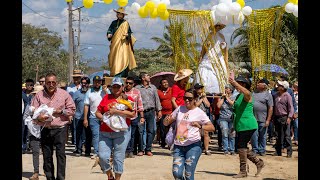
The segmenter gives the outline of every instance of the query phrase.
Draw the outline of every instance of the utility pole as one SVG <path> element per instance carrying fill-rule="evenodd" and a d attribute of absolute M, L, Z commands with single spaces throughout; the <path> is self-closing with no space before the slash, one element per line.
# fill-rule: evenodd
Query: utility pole
<path fill-rule="evenodd" d="M 81 15 L 81 8 L 78 8 L 79 17 L 78 22 L 78 39 L 77 44 L 78 42 L 77 47 L 77 60 L 76 58 L 77 64 L 76 62 L 77 68 L 79 68 L 80 62 L 80 34 L 81 30 L 80 29 Z"/>
<path fill-rule="evenodd" d="M 73 69 L 74 67 L 73 68 L 74 58 L 74 52 L 73 50 L 74 46 L 73 41 L 74 43 L 73 38 L 72 21 L 72 1 L 70 2 L 68 2 L 68 10 L 69 14 L 68 19 L 68 26 L 69 38 L 68 36 L 69 44 L 69 69 L 68 82 L 69 84 L 72 80 Z"/>

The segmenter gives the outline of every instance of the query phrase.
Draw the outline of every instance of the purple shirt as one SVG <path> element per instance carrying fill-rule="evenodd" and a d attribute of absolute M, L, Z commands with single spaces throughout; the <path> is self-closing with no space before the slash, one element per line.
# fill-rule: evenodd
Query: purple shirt
<path fill-rule="evenodd" d="M 285 92 L 281 95 L 280 96 L 279 92 L 274 95 L 274 114 L 275 116 L 279 116 L 288 115 L 288 117 L 292 117 L 294 113 L 293 102 L 292 104 L 292 99 L 291 95 L 287 92 Z"/>

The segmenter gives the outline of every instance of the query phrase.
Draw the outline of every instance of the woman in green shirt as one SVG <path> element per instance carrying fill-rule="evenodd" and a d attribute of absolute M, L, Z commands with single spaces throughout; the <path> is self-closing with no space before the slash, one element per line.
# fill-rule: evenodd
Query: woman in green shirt
<path fill-rule="evenodd" d="M 229 83 L 235 87 L 240 94 L 237 97 L 235 101 L 233 106 L 234 110 L 234 128 L 238 135 L 238 141 L 236 145 L 238 150 L 240 161 L 240 170 L 239 174 L 235 175 L 234 178 L 240 178 L 247 177 L 246 165 L 247 163 L 247 158 L 254 163 L 257 167 L 257 171 L 256 176 L 261 172 L 261 169 L 265 166 L 262 159 L 256 157 L 256 154 L 248 149 L 247 145 L 251 138 L 253 134 L 258 127 L 257 121 L 254 116 L 253 111 L 253 102 L 254 100 L 251 94 L 250 89 L 251 84 L 249 80 L 241 76 L 234 79 L 233 75 L 230 75 L 229 79 Z"/>

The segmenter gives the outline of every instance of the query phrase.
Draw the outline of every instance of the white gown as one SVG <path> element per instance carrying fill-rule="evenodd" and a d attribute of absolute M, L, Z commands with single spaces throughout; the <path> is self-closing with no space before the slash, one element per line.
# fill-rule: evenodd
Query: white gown
<path fill-rule="evenodd" d="M 215 46 L 207 48 L 209 49 L 207 53 L 205 54 L 198 67 L 198 69 L 195 75 L 195 78 L 194 83 L 199 83 L 204 85 L 205 91 L 207 93 L 224 93 L 224 88 L 227 83 L 227 75 L 228 77 L 227 65 L 224 59 L 224 57 L 221 51 L 220 43 L 225 41 L 224 40 L 223 35 L 218 32 L 215 36 L 216 40 L 214 45 Z"/>

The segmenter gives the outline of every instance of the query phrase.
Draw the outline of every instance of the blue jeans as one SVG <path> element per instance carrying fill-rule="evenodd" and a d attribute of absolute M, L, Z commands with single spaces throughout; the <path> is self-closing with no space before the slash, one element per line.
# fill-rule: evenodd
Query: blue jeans
<path fill-rule="evenodd" d="M 154 138 L 155 132 L 155 111 L 147 111 L 149 112 L 144 112 L 145 122 L 144 124 L 139 124 L 140 143 L 139 147 L 139 151 L 143 151 L 145 150 L 147 152 L 151 152 L 152 144 Z M 144 149 L 143 145 L 143 141 L 144 139 L 143 136 L 143 132 L 145 128 L 146 130 L 146 146 Z"/>
<path fill-rule="evenodd" d="M 74 120 L 75 124 L 76 140 L 76 151 L 80 152 L 81 154 L 82 150 L 82 146 L 84 141 L 85 143 L 85 152 L 86 154 L 90 154 L 91 153 L 92 135 L 91 130 L 88 126 L 86 129 L 83 125 L 83 119 L 79 119 L 75 118 Z"/>
<path fill-rule="evenodd" d="M 196 167 L 197 164 L 202 152 L 201 143 L 201 141 L 198 141 L 198 142 L 191 144 L 187 146 L 182 146 L 174 145 L 173 156 L 173 162 L 172 171 L 173 175 L 176 180 L 194 180 L 194 174 Z M 184 177 L 183 172 L 185 172 L 185 176 Z"/>
<path fill-rule="evenodd" d="M 293 127 L 294 135 L 294 141 L 298 141 L 298 118 L 295 119 L 291 122 Z"/>
<path fill-rule="evenodd" d="M 137 118 L 132 121 L 131 122 L 130 129 L 131 127 L 131 136 L 126 150 L 128 153 L 133 152 L 137 151 L 133 148 L 135 148 L 135 144 L 137 144 L 137 142 L 135 142 L 136 133 L 138 129 L 138 124 L 140 120 L 140 114 Z"/>
<path fill-rule="evenodd" d="M 92 143 L 94 150 L 94 154 L 98 154 L 99 144 L 99 135 L 100 127 L 100 123 L 99 119 L 95 118 L 89 118 L 89 123 L 92 134 Z"/>
<path fill-rule="evenodd" d="M 233 127 L 233 123 L 231 119 L 219 119 L 219 123 L 222 135 L 222 143 L 224 152 L 228 152 L 228 149 L 230 152 L 234 152 L 235 150 L 235 131 L 231 132 L 230 131 Z"/>
<path fill-rule="evenodd" d="M 256 153 L 265 153 L 266 151 L 266 145 L 267 131 L 267 127 L 263 127 L 265 126 L 265 122 L 258 122 L 258 128 L 254 133 L 251 138 L 251 140 L 252 150 Z"/>
<path fill-rule="evenodd" d="M 111 168 L 110 161 L 110 157 L 113 150 L 113 171 L 117 174 L 122 174 L 123 172 L 123 164 L 124 162 L 126 149 L 131 135 L 131 128 L 130 125 L 127 131 L 113 132 L 100 132 L 99 141 L 99 154 L 100 164 L 103 171 L 106 172 L 110 170 Z"/>

